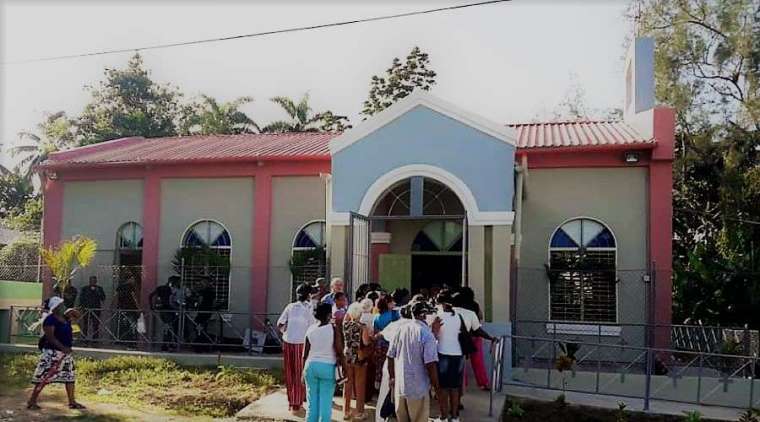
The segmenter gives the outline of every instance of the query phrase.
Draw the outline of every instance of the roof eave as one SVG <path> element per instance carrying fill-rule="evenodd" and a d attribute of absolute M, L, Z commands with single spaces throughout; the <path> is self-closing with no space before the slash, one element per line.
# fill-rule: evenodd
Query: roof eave
<path fill-rule="evenodd" d="M 558 146 L 544 147 L 517 147 L 517 154 L 548 153 L 572 153 L 595 152 L 620 151 L 641 150 L 651 150 L 657 147 L 656 141 L 646 141 L 644 142 L 622 144 L 581 145 Z"/>
<path fill-rule="evenodd" d="M 301 162 L 330 161 L 330 155 L 306 155 L 302 156 L 282 155 L 261 155 L 263 156 L 216 158 L 184 159 L 133 161 L 87 162 L 66 162 L 46 161 L 36 167 L 36 171 L 53 170 L 92 168 L 139 167 L 159 165 L 205 164 L 246 163 L 244 162 L 254 163 L 262 161 L 280 161 Z"/>

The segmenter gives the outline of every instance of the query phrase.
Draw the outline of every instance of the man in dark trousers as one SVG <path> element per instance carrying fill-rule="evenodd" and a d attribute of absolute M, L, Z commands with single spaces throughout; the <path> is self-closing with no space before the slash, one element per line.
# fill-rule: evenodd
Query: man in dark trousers
<path fill-rule="evenodd" d="M 162 350 L 168 349 L 169 344 L 176 342 L 179 328 L 179 319 L 172 298 L 175 294 L 179 286 L 180 280 L 179 276 L 170 276 L 168 280 L 167 284 L 159 286 L 149 295 L 149 303 L 152 310 L 157 311 L 162 322 L 170 328 L 164 330 Z"/>
<path fill-rule="evenodd" d="M 197 301 L 197 310 L 198 312 L 195 318 L 195 323 L 197 326 L 197 341 L 202 342 L 204 336 L 207 330 L 207 326 L 215 308 L 216 295 L 210 279 L 208 276 L 204 276 L 199 279 L 200 284 L 199 289 L 196 293 Z"/>
<path fill-rule="evenodd" d="M 96 341 L 99 337 L 99 331 L 102 305 L 105 300 L 106 296 L 102 287 L 98 285 L 97 277 L 93 275 L 89 277 L 89 284 L 81 289 L 79 300 L 79 304 L 83 312 L 83 317 L 82 332 L 85 339 Z"/>

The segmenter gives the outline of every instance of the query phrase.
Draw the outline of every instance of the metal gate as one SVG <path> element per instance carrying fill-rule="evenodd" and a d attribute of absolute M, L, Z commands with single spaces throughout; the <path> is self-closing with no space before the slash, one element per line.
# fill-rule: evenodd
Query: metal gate
<path fill-rule="evenodd" d="M 350 213 L 349 230 L 347 240 L 346 278 L 346 290 L 353 299 L 355 290 L 359 285 L 370 282 L 370 242 L 371 220 L 366 216 L 352 212 Z"/>

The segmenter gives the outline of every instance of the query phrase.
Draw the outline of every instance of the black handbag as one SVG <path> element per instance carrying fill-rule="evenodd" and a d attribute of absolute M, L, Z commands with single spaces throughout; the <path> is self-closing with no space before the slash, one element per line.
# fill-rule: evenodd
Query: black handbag
<path fill-rule="evenodd" d="M 384 401 L 380 410 L 380 417 L 385 419 L 397 416 L 395 415 L 395 406 L 393 402 L 393 397 L 394 393 L 392 389 L 391 389 L 386 396 Z"/>
<path fill-rule="evenodd" d="M 460 331 L 458 335 L 459 342 L 464 356 L 468 356 L 475 353 L 476 349 L 475 345 L 473 341 L 472 335 L 467 328 L 463 319 L 461 315 L 458 315 L 460 320 Z"/>

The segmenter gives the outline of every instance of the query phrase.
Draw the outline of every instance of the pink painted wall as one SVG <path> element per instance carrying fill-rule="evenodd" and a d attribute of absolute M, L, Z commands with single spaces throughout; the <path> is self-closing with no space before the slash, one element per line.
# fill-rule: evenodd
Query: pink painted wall
<path fill-rule="evenodd" d="M 651 270 L 654 274 L 655 289 L 654 308 L 654 321 L 658 324 L 672 324 L 672 270 L 673 214 L 672 191 L 673 187 L 672 164 L 674 156 L 675 128 L 675 109 L 660 107 L 654 109 L 653 117 L 654 137 L 657 141 L 657 148 L 653 151 L 649 169 L 650 198 L 649 203 L 649 250 Z M 668 346 L 670 341 L 670 330 L 658 330 L 655 337 L 655 344 L 659 346 Z"/>
<path fill-rule="evenodd" d="M 148 296 L 158 283 L 157 274 L 161 217 L 161 180 L 167 178 L 205 178 L 250 177 L 255 179 L 254 198 L 255 210 L 252 216 L 252 251 L 250 262 L 252 269 L 250 303 L 251 312 L 266 313 L 272 198 L 271 180 L 273 176 L 314 176 L 330 172 L 330 162 L 326 160 L 308 160 L 304 161 L 282 161 L 211 163 L 196 163 L 150 166 L 110 166 L 70 168 L 60 168 L 56 170 L 57 180 L 46 179 L 44 186 L 44 206 L 43 241 L 46 246 L 58 244 L 62 230 L 63 184 L 70 181 L 140 179 L 144 181 L 143 214 L 143 255 L 142 260 L 144 268 L 143 287 L 141 298 L 143 304 L 148 304 Z M 45 284 L 45 295 L 53 292 L 49 282 Z"/>

